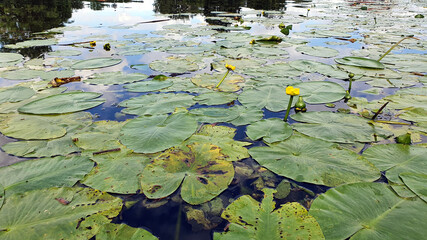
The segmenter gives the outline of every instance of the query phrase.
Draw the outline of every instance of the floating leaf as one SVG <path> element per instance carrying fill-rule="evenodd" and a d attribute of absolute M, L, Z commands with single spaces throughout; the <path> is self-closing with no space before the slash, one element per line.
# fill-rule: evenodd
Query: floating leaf
<path fill-rule="evenodd" d="M 88 157 L 79 156 L 75 156 L 67 158 L 62 156 L 57 156 L 59 157 L 38 159 L 21 162 L 8 166 L 0 168 L 0 182 L 3 186 L 7 197 L 16 193 L 21 193 L 32 190 L 53 187 L 59 187 L 72 186 L 92 169 L 94 165 L 92 161 L 90 161 Z"/>
<path fill-rule="evenodd" d="M 159 115 L 139 117 L 131 120 L 122 127 L 120 141 L 126 146 L 138 153 L 155 153 L 180 144 L 197 130 L 198 124 L 192 115 L 185 113 L 176 113 L 169 116 L 167 115 Z"/>
<path fill-rule="evenodd" d="M 183 73 L 196 71 L 200 69 L 198 65 L 195 63 L 190 61 L 183 58 L 169 58 L 165 60 L 156 60 L 152 62 L 149 64 L 150 68 L 156 71 L 170 73 Z"/>
<path fill-rule="evenodd" d="M 137 115 L 155 115 L 169 113 L 174 112 L 175 108 L 182 107 L 187 108 L 195 104 L 195 102 L 192 95 L 181 93 L 167 93 L 163 94 L 152 94 L 144 95 L 126 100 L 120 103 L 119 106 L 127 108 L 122 110 L 123 113 Z"/>
<path fill-rule="evenodd" d="M 293 131 L 289 124 L 285 122 L 281 119 L 275 118 L 268 118 L 270 119 L 265 119 L 252 124 L 247 127 L 246 133 L 249 138 L 254 141 L 262 138 L 265 142 L 270 143 L 281 141 L 286 139 L 291 136 Z"/>
<path fill-rule="evenodd" d="M 426 207 L 425 202 L 418 200 L 409 200 L 398 197 L 386 184 L 380 183 L 356 183 L 336 187 L 329 190 L 315 199 L 310 209 L 310 215 L 314 216 L 321 227 L 326 239 L 370 239 L 374 240 L 387 239 L 393 240 L 404 239 L 423 239 L 426 233 L 427 225 L 427 221 L 419 221 L 426 216 Z"/>
<path fill-rule="evenodd" d="M 427 176 L 426 174 L 412 173 L 400 173 L 402 174 L 398 174 L 405 184 L 407 186 L 422 199 L 426 202 L 427 202 L 427 189 L 425 185 L 427 181 Z"/>
<path fill-rule="evenodd" d="M 422 108 L 427 110 L 427 96 L 410 94 L 394 94 L 396 95 L 391 95 L 387 96 L 382 100 L 386 101 L 390 101 L 390 102 L 387 107 L 390 108 L 395 109 L 416 108 Z"/>
<path fill-rule="evenodd" d="M 299 83 L 294 85 L 295 88 L 300 88 L 300 95 L 304 97 L 304 102 L 311 104 L 318 104 L 334 102 L 341 100 L 346 95 L 346 90 L 342 86 L 338 84 L 333 82 L 321 81 L 314 81 L 312 82 L 307 82 Z"/>
<path fill-rule="evenodd" d="M 22 113 L 37 114 L 59 114 L 75 112 L 84 110 L 92 108 L 102 104 L 105 100 L 96 98 L 102 95 L 101 93 L 89 92 L 68 92 L 70 93 L 65 93 L 54 95 L 28 103 L 18 109 L 18 111 Z"/>
<path fill-rule="evenodd" d="M 399 114 L 399 118 L 409 121 L 416 122 L 427 122 L 427 108 L 412 108 L 408 110 L 401 114 Z"/>
<path fill-rule="evenodd" d="M 138 73 L 125 74 L 122 72 L 104 72 L 96 74 L 95 74 L 88 77 L 84 82 L 91 84 L 107 85 L 120 84 L 130 83 L 146 79 L 148 76 L 144 74 Z"/>
<path fill-rule="evenodd" d="M 210 200 L 217 196 L 226 189 L 231 182 L 234 176 L 234 169 L 232 163 L 225 160 L 225 156 L 220 153 L 220 148 L 211 144 L 189 144 L 187 149 L 173 148 L 163 153 L 148 164 L 141 176 L 141 186 L 144 193 L 147 197 L 156 199 L 165 197 L 171 194 L 181 185 L 181 196 L 184 201 L 193 205 L 201 204 Z"/>
<path fill-rule="evenodd" d="M 249 150 L 250 155 L 261 165 L 277 174 L 293 179 L 299 182 L 306 182 L 334 187 L 346 183 L 374 181 L 380 177 L 380 172 L 368 162 L 353 151 L 341 148 L 335 144 L 318 139 L 297 135 L 295 135 L 290 138 L 282 142 L 276 144 L 272 144 L 268 147 L 254 147 Z"/>
<path fill-rule="evenodd" d="M 4 201 L 5 197 L 4 186 L 3 188 L 2 184 L 0 184 L 0 209 L 2 208 Z"/>
<path fill-rule="evenodd" d="M 56 139 L 49 140 L 27 141 L 20 141 L 7 143 L 1 147 L 2 150 L 9 154 L 22 157 L 48 157 L 62 155 L 67 155 L 71 153 L 78 152 L 80 149 L 76 147 L 69 135 L 64 135 L 66 136 Z"/>
<path fill-rule="evenodd" d="M 48 52 L 47 55 L 52 56 L 78 56 L 82 54 L 82 52 L 78 50 L 56 50 L 58 51 Z"/>
<path fill-rule="evenodd" d="M 108 57 L 104 57 L 102 58 L 95 58 L 84 60 L 79 61 L 75 63 L 70 67 L 77 70 L 93 69 L 102 68 L 113 66 L 118 64 L 122 62 L 122 60 L 120 59 L 116 59 Z"/>
<path fill-rule="evenodd" d="M 33 89 L 26 87 L 19 86 L 15 86 L 13 87 L 4 89 L 0 89 L 0 103 L 9 102 L 19 102 L 23 100 L 27 99 L 31 97 L 36 93 Z"/>
<path fill-rule="evenodd" d="M 51 188 L 37 191 L 33 191 L 22 194 L 15 194 L 7 198 L 7 200 L 0 211 L 0 225 L 3 231 L 0 231 L 0 238 L 7 240 L 22 239 L 67 239 L 71 237 L 77 239 L 90 239 L 96 232 L 98 221 L 89 224 L 82 220 L 89 219 L 93 216 L 97 216 L 105 221 L 116 216 L 120 211 L 122 207 L 122 200 L 102 192 L 86 188 Z M 78 228 L 79 224 L 85 226 L 85 228 Z M 21 212 L 25 210 L 25 214 Z"/>
<path fill-rule="evenodd" d="M 92 151 L 92 152 L 108 150 L 122 147 L 119 141 L 120 128 L 127 122 L 105 121 L 98 121 L 93 123 L 90 127 L 84 129 L 80 132 L 73 134 L 71 138 L 77 146 L 87 151 Z"/>
<path fill-rule="evenodd" d="M 207 123 L 229 122 L 237 118 L 238 117 L 238 113 L 231 108 L 209 107 L 207 108 L 198 108 L 190 110 L 191 114 L 195 115 L 196 118 L 198 122 Z"/>
<path fill-rule="evenodd" d="M 423 147 L 412 146 L 400 144 L 384 144 L 373 146 L 364 151 L 363 155 L 367 160 L 371 162 L 380 170 L 386 172 L 385 176 L 391 181 L 395 183 L 402 183 L 399 177 L 399 173 L 406 173 L 406 172 L 423 174 L 427 172 L 427 167 L 426 163 L 427 159 L 427 148 Z"/>
<path fill-rule="evenodd" d="M 10 44 L 2 46 L 5 48 L 16 49 L 28 48 L 31 47 L 48 46 L 53 45 L 57 43 L 57 40 L 55 39 L 44 39 L 42 40 L 29 40 L 21 42 L 19 42 L 15 44 Z"/>
<path fill-rule="evenodd" d="M 334 65 L 330 65 L 323 63 L 315 61 L 309 60 L 297 60 L 295 61 L 288 62 L 290 66 L 301 71 L 310 72 L 316 72 L 324 75 L 330 77 L 340 79 L 347 79 L 348 77 L 348 73 L 339 69 Z"/>
<path fill-rule="evenodd" d="M 0 52 L 0 67 L 5 67 L 15 65 L 19 63 L 23 60 L 24 57 L 20 54 L 16 53 L 6 53 L 2 52 L 1 54 Z"/>
<path fill-rule="evenodd" d="M 152 80 L 148 81 L 144 81 L 130 84 L 124 86 L 125 89 L 130 92 L 148 92 L 155 91 L 167 88 L 173 85 L 173 82 L 170 80 Z"/>
<path fill-rule="evenodd" d="M 238 99 L 240 103 L 244 106 L 248 108 L 252 108 L 261 109 L 264 107 L 269 110 L 275 112 L 286 110 L 289 101 L 289 97 L 285 93 L 285 88 L 283 87 L 272 85 L 264 85 L 253 89 L 245 90 L 239 95 Z"/>
<path fill-rule="evenodd" d="M 147 163 L 151 160 L 149 157 L 144 155 L 131 153 L 125 149 L 120 150 L 122 151 L 94 155 L 91 159 L 97 163 L 97 164 L 87 176 L 83 179 L 82 183 L 97 190 L 122 194 L 135 194 L 139 189 L 138 177 L 142 172 Z"/>
<path fill-rule="evenodd" d="M 335 62 L 339 63 L 339 64 L 355 66 L 360 67 L 369 68 L 380 69 L 384 69 L 385 67 L 383 64 L 375 60 L 366 58 L 358 57 L 353 57 L 349 56 L 351 57 L 337 58 L 336 57 Z"/>
<path fill-rule="evenodd" d="M 314 218 L 310 216 L 305 208 L 296 202 L 289 202 L 281 206 L 277 210 L 273 199 L 273 195 L 276 191 L 272 189 L 264 188 L 264 198 L 261 204 L 248 195 L 240 197 L 229 205 L 221 215 L 221 217 L 227 220 L 231 223 L 229 227 L 229 231 L 224 233 L 214 233 L 214 240 L 231 239 L 283 239 L 324 239 L 322 231 Z"/>
<path fill-rule="evenodd" d="M 16 70 L 2 72 L 0 73 L 0 77 L 3 78 L 10 80 L 26 80 L 38 78 L 44 71 L 39 70 L 25 69 L 20 69 Z"/>
<path fill-rule="evenodd" d="M 318 46 L 300 46 L 296 47 L 296 50 L 305 54 L 312 56 L 327 58 L 334 57 L 338 55 L 339 53 L 339 51 L 331 48 Z"/>
<path fill-rule="evenodd" d="M 262 119 L 263 117 L 263 111 L 260 109 L 251 108 L 247 108 L 243 106 L 238 105 L 234 107 L 233 106 L 233 110 L 237 112 L 238 116 L 238 117 L 229 122 L 236 126 L 247 125 L 258 121 Z"/>
<path fill-rule="evenodd" d="M 326 141 L 343 143 L 366 142 L 371 142 L 375 140 L 374 134 L 383 135 L 383 132 L 379 132 L 373 125 L 369 124 L 368 120 L 357 116 L 343 113 L 321 112 L 309 112 L 305 113 L 299 113 L 290 116 L 293 120 L 306 123 L 297 123 L 292 125 L 295 130 L 309 136 L 318 138 Z M 390 136 L 392 133 L 385 132 L 385 136 Z"/>
<path fill-rule="evenodd" d="M 294 68 L 289 65 L 289 63 L 285 62 L 277 62 L 272 64 L 266 65 L 260 68 L 251 69 L 245 72 L 245 74 L 257 77 L 263 77 L 267 76 L 272 77 L 295 77 L 301 75 L 301 71 Z"/>
<path fill-rule="evenodd" d="M 251 144 L 251 143 L 239 141 L 234 140 L 235 134 L 236 129 L 224 126 L 203 125 L 198 132 L 192 135 L 189 139 L 184 142 L 184 145 L 199 144 L 205 143 L 210 144 L 216 145 L 221 149 L 220 152 L 225 156 L 227 161 L 236 161 L 247 158 L 249 157 L 248 150 L 244 147 Z"/>
<path fill-rule="evenodd" d="M 199 95 L 194 97 L 193 99 L 202 105 L 220 105 L 229 103 L 237 99 L 237 94 L 233 93 L 217 92 L 206 92 L 208 93 L 203 93 Z"/>
<path fill-rule="evenodd" d="M 191 80 L 195 85 L 206 88 L 211 89 L 216 89 L 223 92 L 235 92 L 239 90 L 243 87 L 244 79 L 242 76 L 234 74 L 228 74 L 227 76 L 221 85 L 217 88 L 216 87 L 216 86 L 220 81 L 223 78 L 224 74 L 218 73 L 210 74 L 204 73 L 206 74 L 198 75 L 194 76 Z"/>
<path fill-rule="evenodd" d="M 156 240 L 159 239 L 146 230 L 142 228 L 135 228 L 128 226 L 130 225 L 123 224 L 119 224 L 109 223 L 102 226 L 102 227 L 96 235 L 96 239 L 101 240 L 125 240 L 123 239 L 132 240 Z"/>

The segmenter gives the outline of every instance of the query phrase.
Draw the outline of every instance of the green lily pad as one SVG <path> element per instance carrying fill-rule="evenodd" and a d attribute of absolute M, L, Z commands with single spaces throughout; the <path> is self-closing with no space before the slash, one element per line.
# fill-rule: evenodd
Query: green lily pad
<path fill-rule="evenodd" d="M 310 72 L 316 72 L 324 75 L 330 77 L 340 79 L 347 79 L 348 77 L 348 73 L 339 69 L 334 65 L 330 65 L 323 63 L 315 61 L 309 60 L 298 60 L 289 62 L 290 66 L 301 71 Z"/>
<path fill-rule="evenodd" d="M 0 89 L 0 103 L 8 102 L 12 102 L 12 103 L 21 101 L 29 98 L 36 94 L 36 93 L 33 89 L 26 87 L 18 86 L 13 87 L 4 89 Z"/>
<path fill-rule="evenodd" d="M 225 79 L 222 83 L 217 89 L 216 85 L 220 82 L 224 75 L 225 74 L 218 73 L 210 74 L 204 73 L 206 74 L 197 75 L 191 78 L 191 81 L 196 85 L 200 87 L 217 90 L 224 92 L 235 92 L 239 90 L 243 87 L 244 82 L 244 78 L 240 75 L 234 74 L 229 73 Z"/>
<path fill-rule="evenodd" d="M 211 144 L 194 144 L 184 148 L 173 148 L 161 154 L 147 165 L 141 176 L 141 186 L 144 193 L 148 198 L 156 199 L 165 197 L 173 193 L 181 184 L 181 196 L 184 201 L 193 205 L 201 204 L 210 200 L 217 196 L 226 189 L 231 182 L 234 176 L 234 169 L 231 162 L 224 160 L 225 156 L 220 153 L 220 148 Z"/>
<path fill-rule="evenodd" d="M 169 113 L 173 112 L 177 108 L 182 107 L 187 108 L 195 104 L 195 102 L 192 95 L 181 93 L 165 93 L 163 94 L 152 94 L 144 95 L 126 100 L 120 103 L 119 102 L 119 106 L 127 108 L 122 110 L 123 113 L 137 115 L 155 115 Z"/>
<path fill-rule="evenodd" d="M 120 141 L 124 145 L 138 153 L 155 153 L 180 144 L 197 130 L 198 125 L 193 116 L 187 113 L 180 113 L 182 112 L 169 115 L 159 115 L 139 117 L 131 120 L 122 127 Z"/>
<path fill-rule="evenodd" d="M 0 226 L 4 229 L 0 233 L 0 238 L 7 240 L 22 239 L 68 239 L 71 237 L 74 239 L 89 239 L 97 233 L 101 219 L 103 223 L 116 216 L 120 211 L 122 207 L 122 200 L 102 192 L 86 188 L 51 188 L 28 192 L 24 194 L 15 194 L 7 198 L 7 200 L 0 211 Z M 96 221 L 88 221 L 93 217 L 97 217 Z M 84 226 L 84 228 L 79 228 L 79 226 Z M 25 210 L 25 213 L 19 213 Z"/>
<path fill-rule="evenodd" d="M 310 215 L 314 216 L 321 227 L 326 239 L 369 239 L 373 240 L 388 239 L 392 240 L 405 239 L 423 239 L 426 233 L 427 226 L 427 222 L 421 220 L 425 218 L 426 208 L 425 202 L 418 200 L 410 200 L 398 197 L 386 184 L 380 183 L 356 183 L 341 186 L 331 189 L 314 200 L 310 209 Z"/>
<path fill-rule="evenodd" d="M 113 66 L 118 64 L 122 62 L 122 60 L 120 59 L 116 59 L 108 57 L 104 57 L 102 58 L 95 58 L 84 60 L 79 61 L 75 63 L 70 67 L 77 70 L 93 69 L 102 68 Z"/>
<path fill-rule="evenodd" d="M 22 61 L 24 57 L 20 54 L 16 53 L 0 53 L 0 67 L 8 66 L 17 64 Z"/>
<path fill-rule="evenodd" d="M 405 184 L 407 186 L 422 199 L 426 202 L 427 202 L 427 187 L 426 189 L 425 184 L 427 181 L 427 174 L 407 173 L 398 174 Z"/>
<path fill-rule="evenodd" d="M 243 106 L 238 105 L 232 108 L 238 115 L 238 117 L 229 122 L 236 126 L 247 125 L 258 121 L 262 119 L 264 114 L 262 110 L 260 109 L 251 108 L 247 108 Z"/>
<path fill-rule="evenodd" d="M 244 73 L 251 76 L 259 77 L 263 77 L 267 76 L 272 77 L 296 77 L 300 75 L 301 75 L 301 71 L 294 68 L 289 65 L 289 63 L 285 62 L 277 62 L 272 64 L 266 65 L 260 68 L 250 69 Z"/>
<path fill-rule="evenodd" d="M 47 55 L 50 56 L 78 56 L 82 54 L 82 52 L 78 50 L 56 50 L 58 51 L 48 52 Z"/>
<path fill-rule="evenodd" d="M 427 122 L 427 108 L 412 108 L 408 110 L 401 114 L 399 114 L 399 118 L 409 121 L 416 122 Z"/>
<path fill-rule="evenodd" d="M 387 96 L 382 100 L 385 101 L 390 101 L 390 102 L 387 106 L 388 108 L 397 109 L 416 108 L 420 108 L 427 109 L 427 96 L 411 94 L 394 94 L 396 95 L 391 95 Z"/>
<path fill-rule="evenodd" d="M 269 110 L 275 112 L 286 110 L 290 97 L 286 95 L 284 87 L 273 85 L 262 85 L 262 86 L 247 90 L 246 89 L 239 95 L 238 99 L 240 103 L 244 106 L 248 108 L 262 109 L 264 107 Z M 297 100 L 294 98 L 294 103 Z"/>
<path fill-rule="evenodd" d="M 383 69 L 386 67 L 381 63 L 375 60 L 366 58 L 358 57 L 353 57 L 349 56 L 351 57 L 337 58 L 334 61 L 340 64 L 354 66 L 366 68 Z"/>
<path fill-rule="evenodd" d="M 139 189 L 139 184 L 138 177 L 142 172 L 147 163 L 151 160 L 149 157 L 142 154 L 135 154 L 123 149 L 121 151 L 94 155 L 91 159 L 97 163 L 97 164 L 92 170 L 82 181 L 82 183 L 88 186 L 101 191 L 110 192 L 121 194 L 135 194 Z M 120 172 L 116 170 L 120 168 Z"/>
<path fill-rule="evenodd" d="M 19 42 L 15 44 L 10 44 L 2 46 L 5 48 L 14 49 L 19 49 L 32 47 L 47 46 L 53 45 L 57 43 L 57 40 L 55 39 L 44 39 L 42 40 L 26 40 L 28 41 Z"/>
<path fill-rule="evenodd" d="M 198 122 L 207 123 L 209 123 L 230 122 L 238 117 L 238 113 L 232 108 L 231 108 L 209 107 L 207 108 L 198 108 L 190 110 L 189 112 L 194 115 Z"/>
<path fill-rule="evenodd" d="M 423 174 L 427 172 L 427 165 L 425 164 L 427 159 L 427 147 L 422 147 L 412 146 L 400 144 L 384 144 L 373 146 L 364 151 L 363 155 L 367 160 L 371 162 L 380 170 L 386 172 L 385 176 L 392 182 L 403 184 L 399 176 L 400 173 L 407 173 L 405 172 Z"/>
<path fill-rule="evenodd" d="M 5 197 L 4 187 L 0 184 L 0 210 L 3 205 Z"/>
<path fill-rule="evenodd" d="M 56 139 L 48 140 L 26 141 L 20 141 L 7 143 L 1 147 L 2 150 L 9 154 L 22 157 L 48 157 L 62 155 L 67 155 L 71 153 L 78 152 L 81 148 L 76 147 L 69 135 L 64 135 L 66 136 Z"/>
<path fill-rule="evenodd" d="M 368 120 L 357 116 L 343 113 L 321 112 L 309 112 L 305 113 L 299 113 L 290 116 L 293 120 L 306 123 L 297 123 L 292 125 L 295 130 L 306 135 L 331 142 L 347 143 L 362 142 L 371 142 L 376 140 L 374 134 L 379 136 L 384 135 L 384 137 L 390 136 L 393 134 L 386 132 L 381 132 L 372 125 L 370 124 Z"/>
<path fill-rule="evenodd" d="M 103 99 L 96 99 L 103 94 L 99 93 L 91 92 L 68 92 L 70 93 L 65 93 L 54 95 L 28 103 L 18 109 L 18 111 L 22 113 L 35 114 L 60 114 L 67 113 L 76 112 L 92 108 L 98 106 L 106 101 Z"/>
<path fill-rule="evenodd" d="M 356 66 L 348 65 L 339 65 L 339 68 L 352 73 L 356 75 L 362 75 L 367 77 L 389 79 L 398 79 L 402 78 L 402 74 L 396 71 L 390 70 L 392 69 L 387 69 L 369 68 Z"/>
<path fill-rule="evenodd" d="M 6 197 L 16 193 L 21 193 L 37 189 L 53 187 L 60 187 L 73 186 L 76 182 L 82 178 L 93 168 L 94 164 L 88 157 L 78 156 L 69 157 L 57 156 L 59 157 L 38 159 L 21 162 L 8 166 L 0 168 L 0 183 L 4 188 Z"/>
<path fill-rule="evenodd" d="M 249 150 L 250 155 L 261 165 L 277 174 L 293 179 L 299 182 L 306 182 L 334 187 L 345 183 L 364 182 L 373 181 L 381 177 L 380 171 L 367 161 L 351 150 L 341 148 L 335 144 L 318 139 L 313 138 L 300 135 L 295 135 L 284 141 L 274 144 L 272 144 L 268 147 L 254 147 Z"/>
<path fill-rule="evenodd" d="M 312 56 L 327 58 L 334 57 L 338 55 L 339 53 L 339 51 L 328 47 L 314 46 L 299 46 L 295 48 L 297 49 L 296 50 L 304 54 L 306 54 Z"/>
<path fill-rule="evenodd" d="M 196 71 L 200 69 L 199 65 L 186 59 L 182 58 L 169 58 L 165 60 L 156 60 L 152 62 L 149 64 L 150 68 L 156 71 L 170 73 L 183 73 Z"/>
<path fill-rule="evenodd" d="M 126 85 L 124 87 L 127 91 L 132 92 L 147 92 L 156 91 L 167 88 L 173 85 L 173 83 L 171 80 L 167 79 L 168 80 L 152 80 L 139 82 Z"/>
<path fill-rule="evenodd" d="M 199 95 L 194 97 L 193 100 L 197 101 L 199 104 L 204 105 L 219 105 L 226 104 L 232 102 L 237 99 L 238 95 L 234 93 L 216 92 L 206 92 L 208 93 L 203 93 Z"/>
<path fill-rule="evenodd" d="M 300 96 L 303 96 L 305 102 L 311 104 L 318 104 L 334 102 L 341 100 L 346 95 L 346 90 L 342 86 L 338 84 L 333 82 L 321 81 L 315 81 L 311 82 L 305 82 L 296 84 L 292 87 L 300 88 Z"/>
<path fill-rule="evenodd" d="M 130 83 L 146 79 L 148 76 L 144 74 L 138 73 L 125 74 L 122 72 L 102 72 L 104 73 L 100 73 L 89 76 L 84 82 L 91 84 L 107 85 L 120 84 Z"/>
<path fill-rule="evenodd" d="M 198 132 L 194 134 L 188 139 L 184 143 L 184 145 L 199 144 L 204 144 L 204 143 L 216 145 L 221 149 L 220 152 L 225 155 L 225 159 L 228 161 L 236 161 L 247 158 L 249 157 L 248 150 L 244 147 L 251 144 L 251 143 L 239 141 L 234 140 L 236 129 L 224 126 L 203 125 Z"/>
<path fill-rule="evenodd" d="M 80 132 L 72 134 L 71 138 L 76 146 L 87 151 L 92 152 L 108 150 L 122 147 L 119 141 L 120 130 L 126 122 L 106 121 L 98 121 L 93 123 L 90 127 L 84 129 Z"/>
<path fill-rule="evenodd" d="M 236 69 L 232 71 L 239 73 L 245 74 L 247 70 L 258 68 L 267 62 L 265 60 L 255 59 L 232 59 L 226 58 L 228 59 L 215 60 L 218 62 L 213 62 L 212 65 L 213 68 L 218 71 L 225 72 L 226 70 L 225 65 L 228 64 L 236 67 Z"/>
<path fill-rule="evenodd" d="M 325 239 L 319 225 L 313 217 L 309 215 L 306 209 L 297 202 L 289 202 L 281 206 L 276 209 L 276 205 L 273 199 L 273 195 L 276 191 L 272 189 L 263 188 L 264 198 L 261 204 L 248 195 L 240 197 L 229 205 L 221 215 L 221 217 L 227 220 L 231 223 L 227 232 L 223 233 L 214 232 L 214 240 L 243 239 L 252 239 L 256 240 L 267 239 Z"/>
<path fill-rule="evenodd" d="M 108 223 L 109 224 L 104 224 L 97 234 L 96 235 L 96 239 L 101 240 L 121 240 L 125 239 L 130 240 L 156 240 L 159 239 L 146 230 L 142 228 L 135 228 L 131 227 L 128 225 L 124 224 L 120 224 Z"/>
<path fill-rule="evenodd" d="M 290 125 L 281 119 L 275 118 L 268 118 L 270 119 L 265 119 L 252 124 L 247 127 L 246 133 L 248 137 L 252 140 L 257 140 L 261 138 L 268 143 L 272 143 L 284 140 L 288 138 L 292 135 L 293 131 Z"/>
<path fill-rule="evenodd" d="M 26 80 L 38 78 L 44 71 L 40 70 L 24 69 L 19 69 L 17 70 L 5 71 L 0 73 L 0 77 L 3 78 L 10 80 Z"/>

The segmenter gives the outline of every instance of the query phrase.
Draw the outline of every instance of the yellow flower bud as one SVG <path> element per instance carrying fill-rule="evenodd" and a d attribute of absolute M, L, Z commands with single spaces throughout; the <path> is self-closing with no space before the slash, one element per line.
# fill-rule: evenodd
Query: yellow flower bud
<path fill-rule="evenodd" d="M 91 47 L 95 47 L 96 45 L 96 41 L 91 41 L 90 44 Z"/>
<path fill-rule="evenodd" d="M 255 40 L 253 38 L 250 42 L 250 44 L 255 44 Z"/>
<path fill-rule="evenodd" d="M 229 70 L 233 70 L 233 72 L 236 68 L 237 67 L 227 64 L 224 66 Z"/>
<path fill-rule="evenodd" d="M 300 91 L 299 90 L 301 89 L 297 88 L 293 88 L 292 86 L 288 86 L 286 89 L 286 94 L 289 95 L 294 96 L 299 95 Z"/>

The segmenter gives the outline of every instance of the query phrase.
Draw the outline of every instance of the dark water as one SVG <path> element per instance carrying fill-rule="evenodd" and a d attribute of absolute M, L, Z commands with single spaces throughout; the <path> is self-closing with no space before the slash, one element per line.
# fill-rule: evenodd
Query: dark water
<path fill-rule="evenodd" d="M 177 14 L 169 17 L 180 23 L 197 23 L 205 21 L 204 16 L 210 16 L 212 11 L 222 11 L 237 13 L 243 8 L 286 11 L 290 9 L 303 9 L 310 8 L 312 1 L 261 0 L 185 0 L 107 1 L 51 0 L 1 0 L 0 5 L 0 52 L 18 52 L 29 58 L 36 58 L 48 52 L 59 49 L 55 47 L 36 47 L 18 50 L 1 49 L 2 45 L 14 43 L 34 38 L 33 33 L 42 32 L 52 28 L 67 26 L 88 26 L 94 28 L 95 34 L 108 33 L 119 40 L 123 39 L 119 29 L 105 28 L 97 32 L 95 27 L 113 26 L 123 24 L 131 24 L 142 21 L 147 21 L 155 19 L 154 14 Z M 163 200 L 147 200 L 143 195 L 127 196 L 120 196 L 127 202 L 136 202 L 123 210 L 113 222 L 120 223 L 125 223 L 131 226 L 145 228 L 161 239 L 175 239 L 178 231 L 179 239 L 212 239 L 212 231 L 223 231 L 227 223 L 221 219 L 218 214 L 209 217 L 216 226 L 211 229 L 207 230 L 196 224 L 187 222 L 184 211 L 189 205 L 182 203 L 179 197 L 179 191 Z M 67 85 L 69 90 L 77 90 L 102 92 L 108 101 L 104 104 L 89 111 L 100 120 L 117 120 L 121 121 L 135 116 L 119 114 L 122 109 L 115 105 L 123 100 L 142 94 L 125 92 L 121 86 L 96 86 L 79 83 L 72 83 Z M 262 193 L 256 187 L 256 183 L 260 178 L 266 185 L 277 186 L 284 178 L 268 172 L 253 178 L 237 174 L 229 188 L 219 196 L 225 207 L 233 199 L 244 194 L 250 194 L 258 200 L 262 199 Z M 291 193 L 287 198 L 280 200 L 278 204 L 290 201 L 296 201 L 307 207 L 315 195 L 327 191 L 326 187 L 310 184 L 298 183 L 288 180 L 294 184 Z M 147 64 L 160 56 L 147 54 L 142 58 L 133 56 L 125 57 L 127 63 L 113 68 L 125 72 L 141 72 L 130 68 L 131 64 Z M 253 159 L 246 159 L 234 164 L 259 174 L 260 167 Z M 150 34 L 162 24 L 147 24 L 144 28 L 137 30 L 127 30 L 126 34 L 137 33 Z M 4 152 L 0 152 L 1 164 L 6 165 L 23 160 L 8 156 Z M 235 139 L 247 141 L 245 133 L 246 127 L 238 127 Z M 269 118 L 273 117 L 284 118 L 285 112 L 275 113 L 264 109 L 264 117 Z M 77 58 L 84 58 L 102 53 L 87 51 Z M 380 95 L 359 94 L 362 97 L 366 97 L 370 100 L 384 97 Z M 359 42 L 345 47 L 352 49 L 359 49 L 363 47 Z M 303 31 L 306 24 L 317 23 L 311 20 L 299 25 L 299 31 Z M 356 82 L 354 89 L 364 90 L 368 87 Z M 12 140 L 0 135 L 0 145 Z M 0 79 L 0 86 L 15 84 L 4 80 Z M 311 42 L 317 44 L 331 39 L 318 39 Z M 308 106 L 312 109 L 321 110 L 326 108 L 322 106 Z M 336 108 L 346 107 L 345 102 L 338 102 Z M 150 75 L 155 74 L 147 68 L 143 73 Z M 73 36 L 64 36 L 72 39 L 78 39 L 79 33 Z M 263 142 L 254 142 L 253 146 L 261 146 Z M 394 90 L 388 90 L 386 94 L 392 94 Z"/>

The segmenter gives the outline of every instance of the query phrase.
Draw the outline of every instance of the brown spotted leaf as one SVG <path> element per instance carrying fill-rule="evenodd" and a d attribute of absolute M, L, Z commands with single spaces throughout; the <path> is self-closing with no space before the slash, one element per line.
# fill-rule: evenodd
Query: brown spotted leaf
<path fill-rule="evenodd" d="M 225 190 L 231 182 L 234 176 L 234 169 L 232 164 L 225 160 L 225 156 L 220 153 L 220 148 L 211 144 L 199 144 L 195 143 L 186 147 L 177 147 L 169 149 L 163 153 L 146 166 L 141 176 L 141 186 L 144 193 L 148 198 L 156 199 L 165 197 L 171 194 L 182 184 L 181 193 L 183 200 L 191 204 L 196 205 L 211 200 Z"/>

